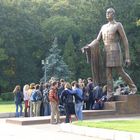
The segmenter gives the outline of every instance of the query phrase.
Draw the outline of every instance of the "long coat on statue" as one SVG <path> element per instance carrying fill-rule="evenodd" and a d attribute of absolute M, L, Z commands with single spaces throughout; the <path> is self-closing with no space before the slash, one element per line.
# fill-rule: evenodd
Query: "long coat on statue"
<path fill-rule="evenodd" d="M 95 46 L 90 47 L 85 51 L 87 59 L 87 62 L 91 64 L 91 68 L 93 80 L 96 85 L 103 84 L 103 86 L 106 82 L 106 75 L 105 62 L 106 58 L 105 60 L 105 55 L 103 49 L 100 48 L 99 45 L 95 45 Z"/>

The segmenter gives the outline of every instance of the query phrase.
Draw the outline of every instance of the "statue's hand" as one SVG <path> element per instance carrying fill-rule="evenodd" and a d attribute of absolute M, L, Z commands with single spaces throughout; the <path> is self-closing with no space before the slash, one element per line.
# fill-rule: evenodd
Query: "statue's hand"
<path fill-rule="evenodd" d="M 127 67 L 131 65 L 131 63 L 130 59 L 126 59 L 125 62 L 125 66 Z"/>
<path fill-rule="evenodd" d="M 89 46 L 87 44 L 85 47 L 81 48 L 82 53 L 83 53 L 89 49 Z"/>

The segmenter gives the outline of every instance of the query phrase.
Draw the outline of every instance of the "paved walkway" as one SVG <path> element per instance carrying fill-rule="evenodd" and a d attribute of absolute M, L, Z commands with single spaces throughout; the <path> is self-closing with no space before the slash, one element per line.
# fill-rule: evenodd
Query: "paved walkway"
<path fill-rule="evenodd" d="M 57 125 L 46 124 L 40 125 L 34 125 L 22 126 L 18 125 L 10 124 L 5 123 L 5 119 L 0 119 L 0 137 L 2 140 L 6 139 L 7 140 L 28 140 L 32 139 L 35 140 L 39 140 L 40 138 L 44 139 L 57 140 L 61 139 L 61 140 L 65 139 L 76 140 L 74 139 L 85 140 L 140 140 L 140 134 L 138 133 L 126 132 L 110 130 L 93 128 L 81 127 L 74 126 L 70 124 L 66 124 L 64 123 Z M 140 119 L 140 115 L 139 117 L 130 117 L 124 118 L 126 117 L 120 118 L 113 118 L 113 120 L 120 119 Z M 107 120 L 109 119 L 96 119 L 93 121 Z"/>
<path fill-rule="evenodd" d="M 48 140 L 46 139 L 55 140 L 77 140 L 103 140 L 101 139 L 95 138 L 87 136 L 79 135 L 71 133 L 67 133 L 62 131 L 61 132 L 60 125 L 50 125 L 52 124 L 36 125 L 24 126 L 9 124 L 5 123 L 5 119 L 0 119 L 0 139 L 3 140 L 42 140 L 40 139 Z"/>

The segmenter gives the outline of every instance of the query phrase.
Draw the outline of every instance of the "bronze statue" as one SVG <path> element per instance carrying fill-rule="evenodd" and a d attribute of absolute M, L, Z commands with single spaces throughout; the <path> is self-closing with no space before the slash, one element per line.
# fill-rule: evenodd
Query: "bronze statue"
<path fill-rule="evenodd" d="M 96 56 L 97 61 L 97 63 L 99 59 L 93 51 L 95 50 L 98 52 L 99 52 L 97 48 L 99 48 L 99 42 L 102 38 L 104 45 L 105 54 L 106 68 L 107 87 L 107 98 L 110 99 L 113 95 L 113 84 L 112 71 L 114 68 L 117 72 L 123 79 L 130 88 L 130 94 L 135 94 L 137 91 L 137 87 L 129 76 L 124 70 L 122 66 L 122 56 L 120 44 L 120 41 L 122 41 L 124 45 L 125 55 L 125 62 L 126 66 L 129 66 L 131 62 L 130 60 L 129 51 L 129 46 L 127 38 L 123 27 L 121 23 L 120 22 L 116 22 L 114 18 L 115 12 L 116 11 L 112 8 L 108 8 L 106 12 L 106 17 L 108 21 L 108 23 L 102 26 L 100 31 L 96 39 L 86 46 L 82 48 L 82 52 L 86 52 L 87 55 L 91 61 L 93 61 L 91 55 Z M 100 72 L 99 73 L 97 78 L 97 83 L 101 80 L 99 76 Z M 92 68 L 94 72 L 94 70 L 96 66 L 94 64 L 94 67 Z M 96 68 L 95 72 L 97 73 L 98 68 Z M 95 75 L 96 77 L 96 74 Z"/>

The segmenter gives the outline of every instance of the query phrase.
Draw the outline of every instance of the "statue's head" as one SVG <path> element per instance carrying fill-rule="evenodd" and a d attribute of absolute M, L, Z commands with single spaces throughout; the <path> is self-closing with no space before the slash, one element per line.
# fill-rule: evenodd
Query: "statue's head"
<path fill-rule="evenodd" d="M 108 20 L 112 20 L 114 18 L 115 14 L 115 10 L 112 8 L 108 8 L 106 11 L 106 17 Z"/>

